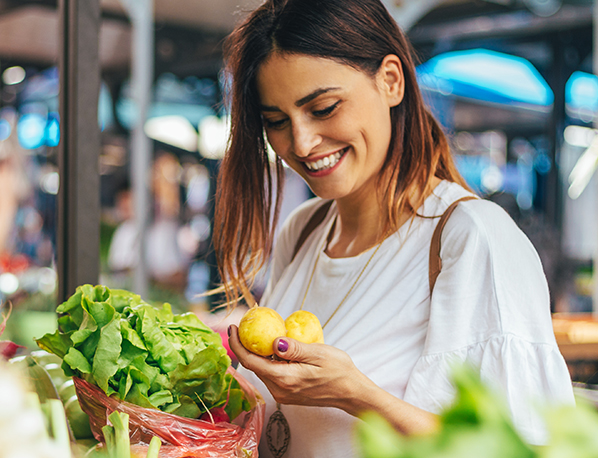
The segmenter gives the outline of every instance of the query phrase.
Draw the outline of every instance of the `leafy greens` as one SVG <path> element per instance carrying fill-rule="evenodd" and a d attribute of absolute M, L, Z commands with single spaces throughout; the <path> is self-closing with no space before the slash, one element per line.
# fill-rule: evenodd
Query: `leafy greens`
<path fill-rule="evenodd" d="M 208 409 L 223 407 L 231 420 L 251 407 L 236 379 L 226 372 L 231 363 L 219 335 L 206 326 L 192 313 L 174 315 L 168 302 L 159 309 L 143 301 L 139 295 L 123 290 L 111 290 L 104 286 L 83 285 L 77 288 L 75 294 L 57 307 L 59 330 L 36 340 L 39 347 L 63 359 L 62 367 L 66 374 L 80 377 L 99 387 L 107 394 L 143 407 L 156 408 L 166 412 L 190 418 L 197 418 Z"/>
<path fill-rule="evenodd" d="M 547 443 L 541 446 L 528 443 L 515 428 L 503 398 L 482 381 L 477 371 L 468 366 L 455 367 L 452 377 L 456 392 L 454 403 L 444 408 L 439 417 L 439 428 L 435 431 L 424 435 L 402 436 L 383 417 L 373 412 L 365 412 L 357 429 L 357 437 L 362 458 L 584 458 L 598 458 L 598 413 L 594 405 L 581 398 L 576 399 L 577 405 L 546 406 L 540 411 L 546 423 Z"/>

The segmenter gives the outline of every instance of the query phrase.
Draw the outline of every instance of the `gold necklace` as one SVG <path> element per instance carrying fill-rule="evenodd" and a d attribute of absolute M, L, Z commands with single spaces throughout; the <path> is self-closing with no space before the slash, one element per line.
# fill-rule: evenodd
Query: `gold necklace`
<path fill-rule="evenodd" d="M 281 410 L 281 404 L 276 402 L 276 410 L 270 417 L 266 428 L 267 444 L 270 451 L 275 458 L 282 458 L 288 448 L 290 441 L 290 428 L 288 422 Z M 384 239 L 378 243 L 376 248 L 371 255 L 346 294 L 322 327 L 323 328 L 329 323 L 344 303 L 357 284 L 383 243 Z M 304 295 L 300 308 L 302 311 L 310 288 L 323 247 L 317 251 L 318 253 Z"/>
<path fill-rule="evenodd" d="M 381 246 L 383 241 L 378 243 L 376 248 L 371 255 L 366 263 L 359 273 L 356 279 L 353 283 L 350 288 L 336 308 L 331 315 L 327 320 L 322 326 L 323 329 L 332 319 L 344 303 L 359 281 L 361 277 L 374 257 Z M 307 295 L 311 285 L 322 250 L 319 250 L 318 255 L 314 264 L 304 295 L 300 308 L 300 310 L 303 310 Z"/>

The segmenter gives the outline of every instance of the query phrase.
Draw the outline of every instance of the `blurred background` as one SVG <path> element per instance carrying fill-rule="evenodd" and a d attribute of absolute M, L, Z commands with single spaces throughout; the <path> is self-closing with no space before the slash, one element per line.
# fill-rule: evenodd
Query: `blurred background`
<path fill-rule="evenodd" d="M 215 180 L 226 142 L 227 114 L 222 101 L 227 85 L 222 73 L 222 40 L 260 0 L 0 0 L 0 303 L 14 307 L 4 337 L 33 349 L 33 340 L 56 327 L 55 307 L 83 283 L 100 283 L 137 292 L 152 302 L 170 301 L 176 311 L 193 310 L 216 327 L 225 325 L 219 307 L 222 297 L 201 295 L 219 284 L 211 243 Z M 419 83 L 430 108 L 446 129 L 460 171 L 478 193 L 504 207 L 538 249 L 549 282 L 556 334 L 575 381 L 598 384 L 598 288 L 594 266 L 598 257 L 598 136 L 598 80 L 594 55 L 598 8 L 592 0 L 383 0 L 417 51 Z M 281 218 L 310 196 L 310 190 L 289 169 Z M 253 291 L 260 296 L 268 275 L 266 269 Z"/>

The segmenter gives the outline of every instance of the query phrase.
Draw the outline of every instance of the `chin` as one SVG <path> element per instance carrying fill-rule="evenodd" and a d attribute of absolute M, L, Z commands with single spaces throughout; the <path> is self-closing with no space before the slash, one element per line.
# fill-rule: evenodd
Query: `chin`
<path fill-rule="evenodd" d="M 325 200 L 336 200 L 341 198 L 347 195 L 346 193 L 340 192 L 338 191 L 340 190 L 336 190 L 326 189 L 328 190 L 317 189 L 311 188 L 312 191 L 316 196 L 321 198 Z"/>

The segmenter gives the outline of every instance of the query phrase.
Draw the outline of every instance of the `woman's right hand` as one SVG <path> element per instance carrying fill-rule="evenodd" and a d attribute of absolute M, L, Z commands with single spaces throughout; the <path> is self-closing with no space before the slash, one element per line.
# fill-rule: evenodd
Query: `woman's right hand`
<path fill-rule="evenodd" d="M 375 411 L 388 420 L 397 430 L 406 434 L 430 432 L 438 426 L 437 416 L 407 403 L 380 388 L 357 368 L 347 353 L 330 345 L 320 344 L 305 344 L 290 338 L 285 337 L 276 339 L 273 345 L 275 359 L 270 359 L 254 354 L 245 349 L 239 340 L 237 326 L 231 325 L 229 329 L 229 344 L 242 366 L 256 374 L 266 386 L 276 402 L 284 404 L 340 408 L 355 417 L 366 411 Z"/>
<path fill-rule="evenodd" d="M 229 329 L 229 344 L 242 366 L 256 374 L 267 387 L 276 401 L 282 404 L 290 404 L 341 408 L 351 414 L 356 415 L 360 412 L 357 399 L 364 399 L 363 393 L 375 386 L 366 376 L 357 369 L 348 354 L 334 347 L 323 344 L 305 344 L 287 337 L 276 339 L 274 343 L 274 359 L 266 358 L 252 353 L 245 349 L 239 340 L 237 326 L 231 325 Z"/>

